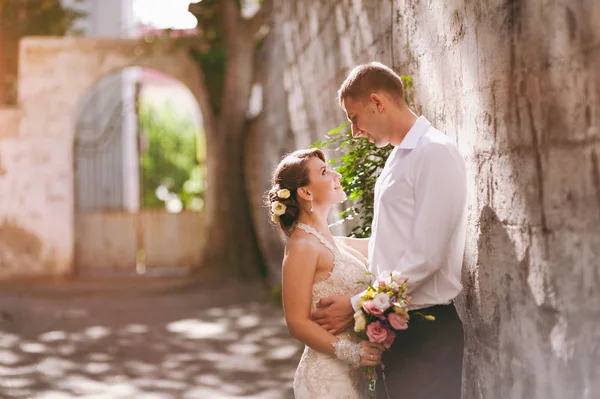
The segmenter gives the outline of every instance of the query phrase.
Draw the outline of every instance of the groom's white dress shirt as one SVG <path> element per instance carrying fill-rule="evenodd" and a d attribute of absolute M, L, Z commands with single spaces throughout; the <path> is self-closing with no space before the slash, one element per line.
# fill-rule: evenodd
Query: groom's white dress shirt
<path fill-rule="evenodd" d="M 412 298 L 411 309 L 418 309 L 440 304 L 447 304 L 458 295 L 461 289 L 461 272 L 466 235 L 466 170 L 464 160 L 455 144 L 443 133 L 433 127 L 422 115 L 409 131 L 401 143 L 393 149 L 375 186 L 374 213 L 369 249 L 370 270 L 377 275 L 384 271 L 398 271 L 407 279 Z M 352 298 L 352 306 L 357 309 L 358 295 Z"/>

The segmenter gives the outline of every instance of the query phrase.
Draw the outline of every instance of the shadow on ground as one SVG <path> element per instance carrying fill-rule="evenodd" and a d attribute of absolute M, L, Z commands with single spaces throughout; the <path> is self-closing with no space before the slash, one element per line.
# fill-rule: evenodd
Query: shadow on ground
<path fill-rule="evenodd" d="M 175 290 L 160 293 L 138 292 L 132 280 L 130 290 L 125 289 L 125 293 L 97 290 L 89 295 L 50 294 L 25 296 L 21 293 L 0 293 L 0 398 L 50 399 L 71 398 L 142 398 L 146 399 L 179 398 L 291 398 L 293 374 L 301 353 L 301 346 L 289 337 L 280 310 L 268 301 L 258 286 L 237 286 L 224 289 L 206 288 Z"/>

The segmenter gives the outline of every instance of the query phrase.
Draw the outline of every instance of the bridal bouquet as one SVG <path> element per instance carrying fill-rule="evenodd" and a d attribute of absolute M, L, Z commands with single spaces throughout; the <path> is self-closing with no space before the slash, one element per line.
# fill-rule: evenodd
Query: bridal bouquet
<path fill-rule="evenodd" d="M 411 298 L 407 286 L 408 282 L 399 272 L 385 272 L 376 277 L 368 272 L 369 281 L 360 281 L 369 287 L 359 298 L 358 304 L 360 308 L 354 315 L 354 330 L 362 339 L 367 339 L 371 342 L 381 343 L 386 349 L 390 348 L 396 337 L 397 332 L 407 329 L 410 317 L 408 311 Z M 375 397 L 375 371 L 373 367 L 367 367 L 366 371 L 369 382 L 369 397 Z M 422 315 L 426 320 L 435 320 L 434 316 L 428 315 Z"/>

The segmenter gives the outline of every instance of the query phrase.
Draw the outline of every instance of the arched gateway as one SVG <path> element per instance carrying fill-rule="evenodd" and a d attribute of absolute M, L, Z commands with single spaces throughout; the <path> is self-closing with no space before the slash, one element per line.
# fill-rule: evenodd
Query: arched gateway
<path fill-rule="evenodd" d="M 18 131 L 0 141 L 0 157 L 4 166 L 0 186 L 11 207 L 0 207 L 0 217 L 6 229 L 14 228 L 22 237 L 21 244 L 27 246 L 28 239 L 31 247 L 4 259 L 5 271 L 0 270 L 0 275 L 68 275 L 74 271 L 75 235 L 75 189 L 73 144 L 75 137 L 75 121 L 79 104 L 86 93 L 104 76 L 131 66 L 151 68 L 170 76 L 188 87 L 198 102 L 202 102 L 200 87 L 202 78 L 192 59 L 184 51 L 156 50 L 150 51 L 150 47 L 136 40 L 92 39 L 86 38 L 46 38 L 28 37 L 21 42 L 20 49 L 18 119 Z"/>

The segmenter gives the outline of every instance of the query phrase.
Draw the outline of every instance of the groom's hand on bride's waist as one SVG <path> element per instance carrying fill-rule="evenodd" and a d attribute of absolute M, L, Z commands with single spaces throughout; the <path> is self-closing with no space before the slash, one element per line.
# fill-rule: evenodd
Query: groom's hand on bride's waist
<path fill-rule="evenodd" d="M 342 296 L 336 296 L 332 297 L 322 298 L 317 304 L 317 308 L 322 308 L 312 314 L 312 319 L 318 324 L 332 334 L 337 334 L 345 330 L 351 326 L 353 322 L 353 310 L 350 297 Z"/>

